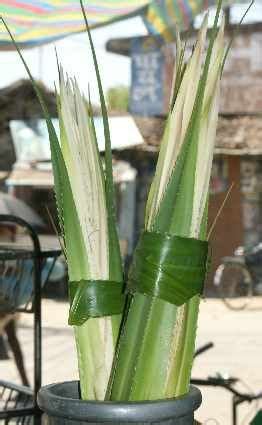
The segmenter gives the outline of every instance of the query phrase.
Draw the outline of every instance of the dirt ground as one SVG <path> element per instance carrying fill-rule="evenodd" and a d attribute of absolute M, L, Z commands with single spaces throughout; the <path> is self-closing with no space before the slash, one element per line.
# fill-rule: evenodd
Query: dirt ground
<path fill-rule="evenodd" d="M 262 298 L 255 298 L 247 310 L 236 312 L 228 310 L 220 300 L 212 299 L 204 300 L 201 305 L 198 330 L 197 347 L 210 341 L 214 342 L 215 346 L 207 352 L 196 358 L 193 369 L 193 378 L 203 378 L 219 374 L 239 377 L 241 381 L 237 386 L 244 391 L 262 391 L 262 329 L 261 322 Z M 67 303 L 48 300 L 43 300 L 43 384 L 60 381 L 77 379 L 77 366 L 72 329 L 67 326 Z M 224 390 L 217 388 L 202 388 L 203 402 L 195 417 L 202 423 L 209 425 L 231 425 L 231 395 Z M 27 370 L 31 380 L 33 367 L 32 352 L 32 317 L 28 315 L 21 315 L 19 323 L 19 336 L 25 356 Z M 12 359 L 0 362 L 0 378 L 20 382 Z M 248 425 L 258 405 L 253 404 L 240 407 L 238 425 Z"/>
<path fill-rule="evenodd" d="M 238 389 L 244 392 L 258 392 L 262 391 L 262 329 L 261 324 L 262 302 L 262 298 L 256 298 L 251 301 L 249 308 L 243 311 L 231 311 L 226 308 L 220 300 L 216 300 L 210 299 L 202 302 L 198 330 L 197 347 L 209 341 L 213 341 L 215 346 L 207 352 L 196 358 L 192 373 L 193 377 L 201 377 L 214 376 L 218 374 L 237 377 L 241 380 L 237 386 Z M 227 391 L 220 388 L 202 387 L 203 403 L 196 415 L 200 422 L 210 425 L 229 425 L 232 423 L 231 418 L 231 396 Z M 239 412 L 238 425 L 248 425 L 258 407 L 257 403 L 250 404 L 246 404 L 238 408 Z"/>

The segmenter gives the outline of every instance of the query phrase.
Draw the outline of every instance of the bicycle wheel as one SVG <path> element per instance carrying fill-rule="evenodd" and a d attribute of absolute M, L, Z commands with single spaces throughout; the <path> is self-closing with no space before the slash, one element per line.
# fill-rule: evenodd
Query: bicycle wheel
<path fill-rule="evenodd" d="M 214 283 L 218 290 L 219 295 L 224 302 L 227 307 L 233 310 L 241 310 L 245 308 L 248 304 L 253 294 L 253 283 L 252 278 L 249 272 L 244 263 L 238 261 L 232 262 L 226 262 L 220 265 L 217 269 L 215 273 L 214 279 Z"/>

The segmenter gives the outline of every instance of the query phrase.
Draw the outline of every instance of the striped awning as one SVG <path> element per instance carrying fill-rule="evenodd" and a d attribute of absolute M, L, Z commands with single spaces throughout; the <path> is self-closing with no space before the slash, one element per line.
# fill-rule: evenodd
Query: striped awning
<path fill-rule="evenodd" d="M 21 48 L 25 48 L 32 47 L 53 41 L 71 34 L 80 32 L 84 30 L 84 25 L 79 0 L 0 0 L 0 15 L 3 16 Z M 150 33 L 162 34 L 167 39 L 172 37 L 175 21 L 182 28 L 187 27 L 195 15 L 208 6 L 208 0 L 157 0 L 153 1 L 145 0 L 85 0 L 85 7 L 90 26 L 96 27 L 108 24 L 131 16 L 142 15 L 145 23 Z M 8 50 L 12 49 L 12 44 L 6 31 L 2 25 L 0 25 L 0 50 Z"/>
<path fill-rule="evenodd" d="M 79 0 L 0 0 L 0 15 L 2 15 L 20 46 L 21 47 L 32 47 L 53 41 L 71 34 L 80 32 L 84 30 L 84 23 Z M 90 26 L 99 26 L 104 25 L 116 20 L 121 19 L 134 13 L 139 13 L 140 9 L 149 2 L 145 0 L 93 0 L 85 2 L 85 7 Z M 6 49 L 12 48 L 9 37 L 1 24 L 0 29 L 0 49 Z"/>
<path fill-rule="evenodd" d="M 150 3 L 150 5 L 143 14 L 144 22 L 150 34 L 154 34 L 161 35 L 167 42 L 175 39 L 175 25 L 178 25 L 179 29 L 182 30 L 188 28 L 194 17 L 210 6 L 214 5 L 215 0 L 157 0 Z"/>

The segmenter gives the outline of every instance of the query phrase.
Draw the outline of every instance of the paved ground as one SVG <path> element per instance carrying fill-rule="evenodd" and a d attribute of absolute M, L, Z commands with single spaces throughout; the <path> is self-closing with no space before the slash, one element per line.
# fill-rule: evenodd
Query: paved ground
<path fill-rule="evenodd" d="M 254 392 L 262 391 L 262 329 L 261 324 L 262 298 L 258 298 L 253 300 L 248 310 L 235 312 L 230 311 L 218 300 L 210 300 L 202 302 L 198 334 L 198 345 L 204 344 L 207 341 L 214 341 L 215 347 L 205 354 L 196 359 L 193 371 L 193 376 L 204 376 L 213 375 L 217 372 L 239 377 L 243 381 L 237 388 L 247 391 L 253 390 Z M 198 416 L 204 423 L 225 425 L 231 424 L 230 405 L 231 398 L 225 390 L 219 389 L 206 388 L 202 390 L 203 396 L 203 402 L 202 406 L 199 410 Z M 248 424 L 253 413 L 252 406 L 248 405 L 240 409 L 240 417 L 239 424 L 244 425 Z M 215 418 L 216 420 L 208 420 L 208 418 Z"/>
<path fill-rule="evenodd" d="M 255 391 L 262 390 L 262 334 L 261 320 L 262 298 L 254 300 L 248 311 L 234 312 L 227 310 L 219 300 L 210 300 L 202 302 L 199 324 L 198 337 L 198 346 L 212 340 L 215 344 L 215 347 L 196 359 L 193 371 L 194 377 L 203 377 L 216 374 L 216 372 L 224 373 L 241 377 L 242 383 L 239 387 L 246 390 L 246 385 Z M 67 315 L 67 303 L 44 300 L 43 305 L 43 380 L 44 384 L 52 382 L 73 379 L 77 377 L 77 367 L 73 337 L 71 329 L 66 325 Z M 230 406 L 230 396 L 222 389 L 202 388 L 203 398 L 203 403 L 197 414 L 197 418 L 206 425 L 231 425 Z M 32 379 L 32 326 L 31 317 L 23 315 L 20 320 L 19 335 L 25 355 L 27 368 Z M 0 375 L 2 379 L 7 379 L 19 382 L 12 360 L 0 362 Z M 251 405 L 240 409 L 240 425 L 248 425 L 253 413 L 249 414 Z"/>

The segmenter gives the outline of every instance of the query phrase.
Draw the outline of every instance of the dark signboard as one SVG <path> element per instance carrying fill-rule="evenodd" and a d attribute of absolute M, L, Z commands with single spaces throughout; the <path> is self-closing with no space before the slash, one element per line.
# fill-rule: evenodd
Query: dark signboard
<path fill-rule="evenodd" d="M 165 57 L 162 48 L 163 42 L 158 37 L 147 37 L 143 38 L 133 39 L 131 48 L 132 64 L 132 78 L 131 95 L 129 108 L 130 112 L 137 115 L 150 116 L 160 115 L 163 114 L 164 108 L 164 67 Z"/>

